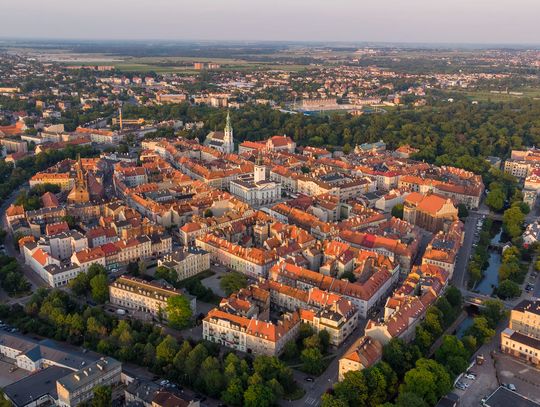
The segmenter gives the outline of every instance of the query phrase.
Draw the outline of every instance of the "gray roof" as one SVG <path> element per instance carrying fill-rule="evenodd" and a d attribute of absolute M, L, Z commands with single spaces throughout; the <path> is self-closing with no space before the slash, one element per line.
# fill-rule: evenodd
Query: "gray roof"
<path fill-rule="evenodd" d="M 145 402 L 150 404 L 152 401 L 156 392 L 160 389 L 159 385 L 153 382 L 149 381 L 144 381 L 137 379 L 133 381 L 126 387 L 125 392 L 126 394 L 130 394 L 139 399 Z"/>
<path fill-rule="evenodd" d="M 18 381 L 10 385 L 6 386 L 3 390 L 5 394 L 16 407 L 28 405 L 32 400 L 36 400 L 48 394 L 55 399 L 57 398 L 56 383 L 57 380 L 71 373 L 71 370 L 55 366 L 51 366 L 51 367 L 41 370 Z"/>
<path fill-rule="evenodd" d="M 83 387 L 94 381 L 96 377 L 97 377 L 105 371 L 110 371 L 122 366 L 120 362 L 110 357 L 104 357 L 99 360 L 81 369 L 76 372 L 72 372 L 58 380 L 58 384 L 71 392 L 81 387 Z"/>
<path fill-rule="evenodd" d="M 35 362 L 41 359 L 46 359 L 63 366 L 76 370 L 89 363 L 92 363 L 96 359 L 88 357 L 80 352 L 72 352 L 65 350 L 64 346 L 52 340 L 48 339 L 37 341 L 26 336 L 9 333 L 2 333 L 0 336 L 0 344 L 17 350 L 23 355 Z"/>
<path fill-rule="evenodd" d="M 536 407 L 540 406 L 539 404 L 525 397 L 518 393 L 501 386 L 490 395 L 485 402 L 484 407 L 506 407 L 510 406 L 515 407 Z"/>

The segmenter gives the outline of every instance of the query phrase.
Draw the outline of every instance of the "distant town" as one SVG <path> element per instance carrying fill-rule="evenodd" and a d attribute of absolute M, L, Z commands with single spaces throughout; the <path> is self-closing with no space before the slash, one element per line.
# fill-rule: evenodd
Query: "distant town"
<path fill-rule="evenodd" d="M 365 47 L 343 53 L 317 49 L 286 51 L 269 66 L 237 65 L 221 58 L 191 58 L 172 68 L 87 63 L 74 57 L 61 60 L 40 49 L 0 49 L 0 189 L 2 225 L 0 249 L 0 406 L 74 406 L 221 407 L 474 406 L 540 406 L 540 257 L 540 227 L 537 200 L 540 189 L 540 103 L 535 93 L 540 51 L 487 50 L 450 56 L 436 50 L 414 70 L 407 50 Z M 451 69 L 452 63 L 473 68 Z"/>

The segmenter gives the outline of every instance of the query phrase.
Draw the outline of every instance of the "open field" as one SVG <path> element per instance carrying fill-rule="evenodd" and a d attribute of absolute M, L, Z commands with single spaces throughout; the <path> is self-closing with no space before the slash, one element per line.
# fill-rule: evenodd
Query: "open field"
<path fill-rule="evenodd" d="M 463 94 L 472 100 L 485 101 L 489 100 L 497 102 L 500 101 L 509 101 L 518 98 L 530 97 L 531 98 L 540 98 L 540 88 L 528 88 L 524 89 L 518 89 L 512 91 L 522 93 L 522 95 L 518 95 L 503 93 L 492 93 L 486 90 L 461 90 L 456 92 Z"/>
<path fill-rule="evenodd" d="M 178 73 L 193 74 L 199 72 L 193 69 L 193 62 L 217 63 L 222 66 L 217 70 L 281 70 L 293 72 L 302 70 L 307 68 L 307 65 L 291 64 L 280 64 L 273 62 L 266 62 L 248 61 L 240 59 L 216 58 L 173 57 L 143 57 L 137 58 L 126 56 L 118 56 L 108 59 L 101 55 L 87 55 L 83 58 L 75 55 L 71 57 L 67 54 L 63 54 L 61 59 L 56 61 L 68 66 L 79 65 L 87 66 L 108 64 L 113 65 L 119 70 L 127 72 L 141 72 L 154 71 L 158 73 Z"/>

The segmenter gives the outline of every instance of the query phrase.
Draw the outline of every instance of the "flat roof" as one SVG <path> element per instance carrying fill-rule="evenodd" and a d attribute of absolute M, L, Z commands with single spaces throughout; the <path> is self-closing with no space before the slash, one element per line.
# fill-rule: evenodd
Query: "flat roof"
<path fill-rule="evenodd" d="M 72 372 L 72 370 L 56 366 L 52 366 L 42 370 L 40 370 L 10 385 L 6 386 L 3 390 L 5 394 L 15 406 L 24 406 L 33 400 L 37 400 L 46 395 L 50 395 L 53 399 L 57 399 L 56 381 L 61 378 L 66 376 Z"/>
<path fill-rule="evenodd" d="M 516 392 L 514 392 L 504 387 L 500 386 L 489 396 L 483 405 L 486 407 L 536 407 L 540 406 L 539 404 L 531 400 Z"/>

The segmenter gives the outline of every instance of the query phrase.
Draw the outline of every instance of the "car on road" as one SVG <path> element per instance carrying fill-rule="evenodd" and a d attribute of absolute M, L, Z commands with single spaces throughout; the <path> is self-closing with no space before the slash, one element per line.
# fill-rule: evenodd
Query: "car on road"
<path fill-rule="evenodd" d="M 455 385 L 456 388 L 462 390 L 466 390 L 466 389 L 465 385 L 461 382 L 457 382 Z"/>
<path fill-rule="evenodd" d="M 304 380 L 307 382 L 314 382 L 314 379 L 311 377 L 306 377 Z"/>

